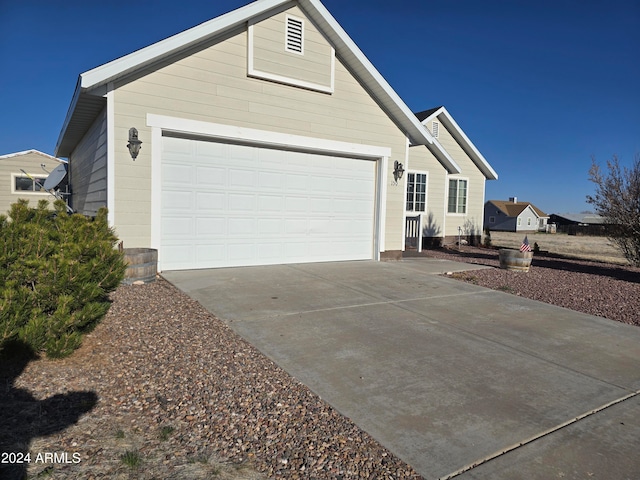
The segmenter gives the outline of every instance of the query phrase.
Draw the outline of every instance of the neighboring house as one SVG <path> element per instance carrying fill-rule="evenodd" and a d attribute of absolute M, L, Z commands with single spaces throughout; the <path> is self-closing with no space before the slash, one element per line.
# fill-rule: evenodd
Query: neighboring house
<path fill-rule="evenodd" d="M 41 188 L 51 171 L 60 165 L 61 161 L 57 158 L 33 149 L 0 156 L 0 214 L 6 214 L 12 204 L 19 199 L 28 199 L 31 206 L 36 206 L 39 200 L 43 199 L 53 201 L 54 197 Z"/>
<path fill-rule="evenodd" d="M 417 244 L 429 245 L 456 242 L 460 236 L 471 243 L 480 243 L 483 230 L 483 210 L 486 180 L 498 179 L 498 175 L 459 126 L 443 105 L 415 115 L 434 137 L 434 145 L 412 145 L 409 151 L 409 160 L 407 164 L 407 192 L 405 210 L 407 230 L 411 229 L 411 221 L 420 221 L 423 241 Z M 456 166 L 456 172 L 443 168 L 436 156 L 439 149 L 444 149 L 451 163 Z"/>
<path fill-rule="evenodd" d="M 590 213 L 575 214 L 569 213 L 551 214 L 549 222 L 555 224 L 557 232 L 567 233 L 571 235 L 607 235 L 607 228 L 605 219 L 601 215 Z"/>
<path fill-rule="evenodd" d="M 527 232 L 540 231 L 546 231 L 549 218 L 549 216 L 534 205 L 528 202 L 518 202 L 516 197 L 512 197 L 508 201 L 490 200 L 485 203 L 484 210 L 484 224 L 486 228 L 492 231 Z"/>
<path fill-rule="evenodd" d="M 438 142 L 377 71 L 319 0 L 259 0 L 80 75 L 56 148 L 57 156 L 69 158 L 73 209 L 90 216 L 106 204 L 110 221 L 126 248 L 143 247 L 158 248 L 158 269 L 162 270 L 344 260 L 400 258 L 405 247 L 406 184 L 409 174 L 400 177 L 401 167 L 412 165 L 442 182 L 428 193 L 427 205 L 444 203 L 451 180 L 467 178 L 466 163 Z M 483 204 L 481 192 L 465 193 L 464 182 L 457 182 L 456 217 L 463 225 L 472 203 Z M 413 150 L 424 150 L 424 159 L 413 160 Z M 142 142 L 137 157 L 129 152 Z M 451 230 L 442 223 L 442 235 Z"/>

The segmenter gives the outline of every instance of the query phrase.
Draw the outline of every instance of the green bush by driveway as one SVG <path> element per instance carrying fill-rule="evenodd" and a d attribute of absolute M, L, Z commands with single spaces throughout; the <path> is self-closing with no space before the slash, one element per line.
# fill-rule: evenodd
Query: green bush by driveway
<path fill-rule="evenodd" d="M 26 344 L 35 354 L 43 352 L 50 357 L 65 357 L 80 346 L 82 335 L 91 330 L 108 311 L 110 304 L 108 296 L 122 281 L 126 267 L 122 253 L 115 249 L 117 238 L 108 224 L 106 209 L 101 209 L 94 219 L 77 214 L 67 215 L 63 201 L 56 201 L 53 211 L 48 209 L 47 201 L 41 201 L 36 208 L 29 207 L 28 202 L 20 200 L 11 206 L 7 216 L 0 216 L 0 352 L 14 343 Z"/>

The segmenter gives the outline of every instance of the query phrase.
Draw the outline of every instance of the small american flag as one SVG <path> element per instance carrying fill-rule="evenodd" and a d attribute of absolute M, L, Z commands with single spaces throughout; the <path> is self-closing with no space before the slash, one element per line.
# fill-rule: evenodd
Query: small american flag
<path fill-rule="evenodd" d="M 531 251 L 531 247 L 528 241 L 528 237 L 526 235 L 520 248 L 521 253 L 522 252 L 529 252 Z"/>

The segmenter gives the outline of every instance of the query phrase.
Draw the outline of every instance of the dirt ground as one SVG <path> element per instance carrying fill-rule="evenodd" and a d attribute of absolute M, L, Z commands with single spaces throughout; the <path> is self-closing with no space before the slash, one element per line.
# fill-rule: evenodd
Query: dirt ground
<path fill-rule="evenodd" d="M 520 232 L 504 232 L 492 231 L 491 236 L 491 244 L 496 247 L 519 248 L 526 234 L 533 249 L 535 243 L 537 243 L 541 251 L 579 258 L 621 264 L 628 264 L 624 257 L 612 244 L 606 237 L 592 236 L 578 236 L 561 233 L 552 234 L 541 232 L 528 233 Z"/>

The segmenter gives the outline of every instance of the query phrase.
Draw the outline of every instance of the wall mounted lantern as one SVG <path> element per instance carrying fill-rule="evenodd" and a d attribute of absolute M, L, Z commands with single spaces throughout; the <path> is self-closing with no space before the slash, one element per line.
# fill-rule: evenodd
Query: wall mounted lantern
<path fill-rule="evenodd" d="M 401 179 L 405 171 L 402 163 L 401 163 L 396 160 L 394 163 L 394 169 L 393 173 L 396 184 L 399 179 Z"/>
<path fill-rule="evenodd" d="M 129 149 L 132 159 L 135 161 L 141 148 L 142 141 L 138 140 L 138 133 L 137 129 L 133 127 L 129 129 L 129 142 L 126 147 Z"/>

